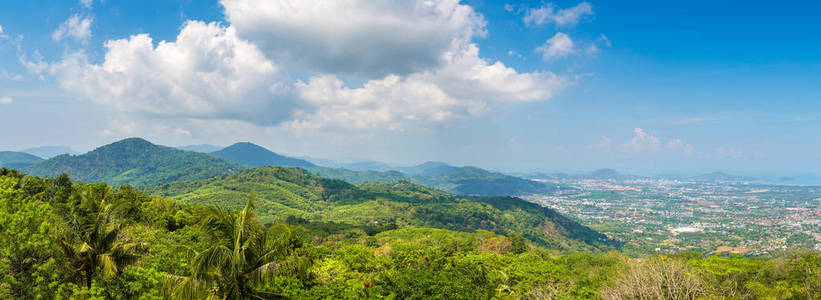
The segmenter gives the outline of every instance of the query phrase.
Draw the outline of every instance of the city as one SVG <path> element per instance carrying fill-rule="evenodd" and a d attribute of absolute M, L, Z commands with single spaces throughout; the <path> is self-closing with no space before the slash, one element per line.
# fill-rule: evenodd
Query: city
<path fill-rule="evenodd" d="M 574 187 L 562 189 L 551 195 L 530 195 L 524 199 L 553 208 L 613 238 L 626 242 L 623 250 L 634 255 L 646 254 L 655 252 L 672 253 L 687 251 L 740 254 L 754 256 L 767 255 L 773 252 L 793 248 L 821 248 L 821 187 L 809 186 L 767 185 L 747 182 L 644 178 L 616 179 L 563 178 L 559 179 L 541 179 L 542 182 Z"/>

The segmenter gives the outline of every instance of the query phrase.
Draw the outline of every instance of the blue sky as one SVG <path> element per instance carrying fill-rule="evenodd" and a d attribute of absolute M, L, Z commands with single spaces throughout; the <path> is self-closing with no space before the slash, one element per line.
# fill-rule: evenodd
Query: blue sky
<path fill-rule="evenodd" d="M 210 144 L 225 145 L 246 139 L 287 155 L 369 159 L 407 164 L 433 160 L 512 171 L 582 171 L 605 167 L 640 173 L 695 173 L 719 170 L 747 174 L 814 174 L 821 166 L 821 118 L 821 20 L 817 19 L 818 2 L 710 1 L 669 2 L 665 1 L 430 1 L 347 1 L 345 6 L 326 7 L 312 1 L 105 1 L 7 1 L 0 4 L 0 120 L 0 149 L 15 150 L 33 146 L 65 144 L 84 151 L 128 136 L 140 136 L 165 145 Z"/>

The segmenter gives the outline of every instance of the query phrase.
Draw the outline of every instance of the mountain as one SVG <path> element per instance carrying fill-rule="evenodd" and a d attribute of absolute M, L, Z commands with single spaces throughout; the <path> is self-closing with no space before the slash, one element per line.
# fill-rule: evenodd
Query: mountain
<path fill-rule="evenodd" d="M 316 166 L 314 164 L 302 159 L 288 157 L 272 152 L 265 148 L 248 142 L 240 142 L 227 147 L 221 150 L 211 153 L 213 155 L 239 164 L 246 167 L 274 166 L 297 167 L 309 167 Z"/>
<path fill-rule="evenodd" d="M 490 171 L 474 167 L 462 167 L 460 168 L 448 166 L 441 166 L 429 169 L 429 174 L 439 174 L 434 176 L 414 176 L 413 181 L 429 187 L 440 189 L 449 192 L 462 195 L 495 196 L 512 196 L 547 193 L 551 192 L 552 188 L 543 183 Z M 449 170 L 445 172 L 445 167 Z"/>
<path fill-rule="evenodd" d="M 54 177 L 66 172 L 73 178 L 87 182 L 106 182 L 116 185 L 124 184 L 141 185 L 157 185 L 179 180 L 199 180 L 221 175 L 231 174 L 243 168 L 234 163 L 206 154 L 180 150 L 174 148 L 156 145 L 139 138 L 130 138 L 100 147 L 83 155 L 61 155 L 27 167 L 23 171 L 33 175 Z"/>
<path fill-rule="evenodd" d="M 34 147 L 25 149 L 21 151 L 44 159 L 48 159 L 56 156 L 64 154 L 68 154 L 73 155 L 80 154 L 79 152 L 67 146 L 42 146 L 40 147 Z"/>
<path fill-rule="evenodd" d="M 398 168 L 398 170 L 408 175 L 415 176 L 426 176 L 424 177 L 438 176 L 454 171 L 458 168 L 443 162 L 436 162 L 430 161 L 414 166 L 408 167 Z"/>
<path fill-rule="evenodd" d="M 257 213 L 265 223 L 291 216 L 325 222 L 337 222 L 355 225 L 388 224 L 470 231 L 481 229 L 499 233 L 519 232 L 539 244 L 565 250 L 594 249 L 613 249 L 616 244 L 599 233 L 559 214 L 553 210 L 514 197 L 462 197 L 452 195 L 405 181 L 395 183 L 375 182 L 353 185 L 343 181 L 319 177 L 297 168 L 262 167 L 246 170 L 233 175 L 194 182 L 178 182 L 153 188 L 152 193 L 186 203 L 195 203 L 230 208 L 242 208 L 249 194 L 255 192 L 257 197 Z"/>
<path fill-rule="evenodd" d="M 196 152 L 205 153 L 211 153 L 223 149 L 223 147 L 207 144 L 200 144 L 198 145 L 191 145 L 176 147 L 177 148 L 181 150 Z"/>
<path fill-rule="evenodd" d="M 4 151 L 0 151 L 0 167 L 10 168 L 17 169 L 21 169 L 33 164 L 34 164 L 43 160 L 42 158 L 26 153 L 22 152 Z"/>

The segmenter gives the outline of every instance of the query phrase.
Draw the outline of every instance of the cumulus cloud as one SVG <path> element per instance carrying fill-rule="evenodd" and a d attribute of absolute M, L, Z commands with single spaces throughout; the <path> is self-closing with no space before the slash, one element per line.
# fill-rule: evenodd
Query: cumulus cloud
<path fill-rule="evenodd" d="M 256 44 L 271 58 L 283 61 L 297 61 L 317 72 L 351 74 L 379 77 L 391 74 L 404 75 L 442 65 L 443 53 L 450 51 L 454 44 L 467 45 L 473 36 L 483 36 L 485 32 L 485 20 L 468 5 L 459 4 L 459 0 L 425 0 L 403 1 L 379 0 L 348 0 L 342 1 L 296 0 L 271 1 L 263 0 L 221 0 L 227 19 L 236 30 L 239 36 Z"/>
<path fill-rule="evenodd" d="M 58 28 L 53 33 L 51 38 L 55 41 L 59 41 L 67 37 L 71 37 L 86 43 L 91 36 L 91 25 L 94 19 L 90 16 L 81 17 L 77 14 L 75 14 L 58 26 Z"/>
<path fill-rule="evenodd" d="M 0 104 L 5 105 L 13 103 L 13 99 L 11 97 L 5 96 L 4 97 L 0 97 Z"/>
<path fill-rule="evenodd" d="M 652 151 L 659 150 L 659 143 L 660 139 L 657 137 L 647 133 L 641 128 L 634 128 L 634 135 L 632 139 L 629 143 L 625 144 L 625 148 L 635 152 L 640 152 L 646 150 L 650 150 Z"/>
<path fill-rule="evenodd" d="M 684 142 L 678 138 L 669 140 L 664 144 L 661 138 L 649 133 L 641 128 L 634 128 L 631 140 L 621 144 L 614 144 L 612 139 L 605 136 L 597 143 L 588 147 L 595 149 L 616 152 L 630 155 L 647 154 L 653 153 L 663 155 L 678 155 L 693 156 L 698 154 L 694 146 Z"/>
<path fill-rule="evenodd" d="M 317 111 L 302 116 L 302 121 L 292 123 L 299 127 L 337 127 L 358 129 L 388 128 L 400 131 L 416 123 L 438 122 L 479 115 L 487 111 L 489 106 L 497 103 L 547 100 L 568 84 L 566 80 L 548 72 L 519 73 L 499 62 L 491 63 L 479 57 L 479 48 L 472 44 L 461 51 L 450 53 L 445 57 L 446 64 L 438 69 L 426 72 L 415 73 L 405 77 L 394 75 L 366 82 L 361 88 L 346 88 L 338 78 L 328 75 L 313 77 L 308 83 L 299 82 L 296 87 L 302 99 L 313 104 Z"/>
<path fill-rule="evenodd" d="M 554 36 L 549 39 L 541 46 L 536 48 L 536 52 L 541 53 L 543 60 L 548 61 L 558 58 L 566 56 L 574 53 L 574 44 L 571 38 L 566 34 L 561 32 L 557 32 Z"/>
<path fill-rule="evenodd" d="M 150 115 L 175 117 L 240 119 L 259 124 L 273 125 L 289 117 L 296 104 L 289 96 L 290 88 L 278 72 L 277 67 L 262 54 L 257 47 L 238 38 L 232 28 L 213 23 L 191 21 L 185 24 L 174 42 L 161 41 L 155 48 L 151 38 L 145 34 L 134 35 L 127 39 L 113 40 L 104 43 L 107 50 L 104 61 L 100 64 L 91 64 L 82 52 L 72 54 L 50 67 L 62 87 L 79 97 L 112 107 L 123 112 L 132 112 Z"/>
<path fill-rule="evenodd" d="M 88 9 L 90 9 L 91 8 L 93 4 L 93 0 L 79 0 L 81 5 L 85 8 Z"/>
<path fill-rule="evenodd" d="M 696 153 L 695 149 L 691 144 L 687 144 L 683 143 L 681 139 L 676 139 L 669 141 L 667 144 L 667 148 L 673 151 L 677 151 L 687 155 L 692 155 Z"/>
<path fill-rule="evenodd" d="M 61 86 L 78 97 L 111 107 L 123 113 L 154 117 L 247 122 L 256 126 L 312 129 L 353 134 L 370 130 L 400 130 L 482 115 L 497 105 L 529 101 L 545 101 L 574 82 L 547 71 L 519 72 L 501 63 L 482 59 L 473 38 L 484 34 L 484 19 L 468 6 L 454 0 L 426 1 L 281 1 L 258 6 L 257 0 L 222 0 L 230 25 L 192 21 L 185 23 L 175 41 L 163 41 L 154 46 L 151 37 L 141 34 L 105 43 L 106 52 L 102 63 L 92 63 L 83 51 L 74 53 L 49 66 L 50 73 L 56 76 Z M 344 81 L 350 73 L 362 75 L 360 84 L 348 85 Z M 125 132 L 122 126 L 112 126 L 113 130 L 101 134 Z M 308 79 L 294 80 L 290 74 L 305 74 Z M 292 64 L 290 57 L 305 65 Z M 41 68 L 34 60 L 31 69 Z"/>
<path fill-rule="evenodd" d="M 556 5 L 552 3 L 548 3 L 541 7 L 528 10 L 522 20 L 528 25 L 538 25 L 555 24 L 561 27 L 572 27 L 577 25 L 584 17 L 593 15 L 593 8 L 591 4 L 585 1 L 573 7 L 561 9 L 556 9 Z"/>

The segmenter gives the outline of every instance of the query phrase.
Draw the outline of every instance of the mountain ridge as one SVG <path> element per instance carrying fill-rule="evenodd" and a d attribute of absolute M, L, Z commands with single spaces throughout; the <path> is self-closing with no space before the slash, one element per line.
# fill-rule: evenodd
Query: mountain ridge
<path fill-rule="evenodd" d="M 141 138 L 128 138 L 110 144 L 99 147 L 87 153 L 79 155 L 60 155 L 27 167 L 23 170 L 32 175 L 50 177 L 54 177 L 64 173 L 85 182 L 106 182 L 116 185 L 124 184 L 141 185 L 151 185 L 170 182 L 178 180 L 198 180 L 220 175 L 230 174 L 242 169 L 237 164 L 206 154 L 181 150 L 170 147 L 156 145 Z"/>
<path fill-rule="evenodd" d="M 0 167 L 4 167 L 8 168 L 19 169 L 27 167 L 31 165 L 39 162 L 44 160 L 42 158 L 28 153 L 23 152 L 11 151 L 0 151 Z"/>
<path fill-rule="evenodd" d="M 275 166 L 296 167 L 314 167 L 316 165 L 308 161 L 301 159 L 284 156 L 271 151 L 261 146 L 248 142 L 239 142 L 217 151 L 210 153 L 211 155 L 240 164 L 245 167 Z"/>
<path fill-rule="evenodd" d="M 502 233 L 516 231 L 541 244 L 563 249 L 581 247 L 612 249 L 617 243 L 608 239 L 604 235 L 582 225 L 548 208 L 513 197 L 470 197 L 456 196 L 407 181 L 400 181 L 395 183 L 373 182 L 355 185 L 339 180 L 329 179 L 313 175 L 303 169 L 265 166 L 242 171 L 236 174 L 194 182 L 178 182 L 152 188 L 151 193 L 177 201 L 230 208 L 237 208 L 242 206 L 248 194 L 255 192 L 257 197 L 257 212 L 261 219 L 270 222 L 290 216 L 325 222 L 341 222 L 355 225 L 396 223 L 411 226 L 426 227 L 465 231 L 482 229 Z"/>

